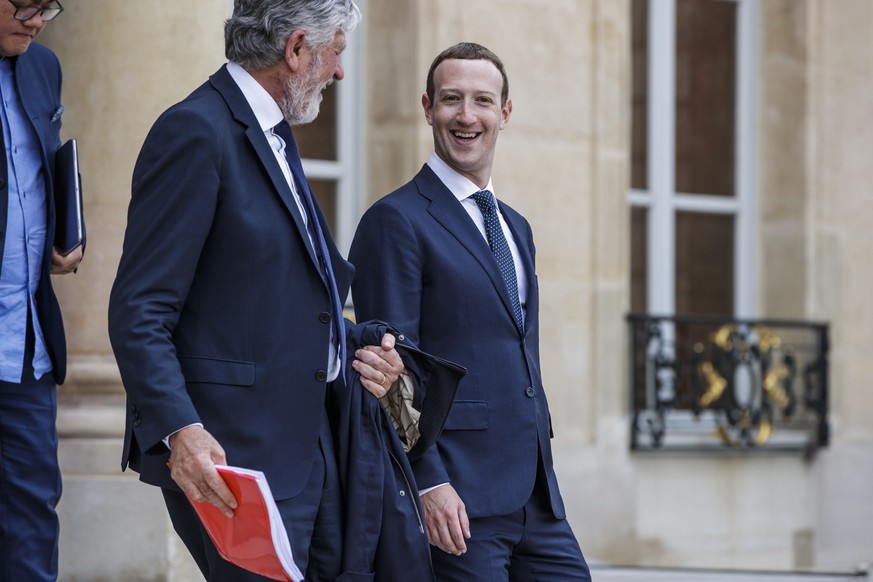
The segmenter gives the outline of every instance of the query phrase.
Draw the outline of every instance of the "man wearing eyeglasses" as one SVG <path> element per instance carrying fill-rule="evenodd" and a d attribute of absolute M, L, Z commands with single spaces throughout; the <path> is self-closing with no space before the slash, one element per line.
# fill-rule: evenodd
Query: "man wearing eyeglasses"
<path fill-rule="evenodd" d="M 55 509 L 61 493 L 61 477 L 57 459 L 56 386 L 64 381 L 66 366 L 66 345 L 59 306 L 52 288 L 50 274 L 73 273 L 82 258 L 81 248 L 63 257 L 53 246 L 55 219 L 52 185 L 55 154 L 60 145 L 61 107 L 61 71 L 57 58 L 50 50 L 33 42 L 47 23 L 63 11 L 61 3 L 0 0 L 0 134 L 6 161 L 0 167 L 0 369 L 0 582 L 56 580 L 57 574 L 59 524 Z"/>

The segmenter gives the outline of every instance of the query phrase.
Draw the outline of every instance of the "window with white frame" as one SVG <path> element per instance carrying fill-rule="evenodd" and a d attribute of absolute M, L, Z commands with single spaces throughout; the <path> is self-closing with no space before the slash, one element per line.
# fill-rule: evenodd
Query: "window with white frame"
<path fill-rule="evenodd" d="M 757 232 L 755 178 L 755 104 L 756 2 L 752 0 L 632 0 L 633 86 L 631 192 L 631 311 L 667 315 L 704 314 L 757 317 L 755 240 Z"/>

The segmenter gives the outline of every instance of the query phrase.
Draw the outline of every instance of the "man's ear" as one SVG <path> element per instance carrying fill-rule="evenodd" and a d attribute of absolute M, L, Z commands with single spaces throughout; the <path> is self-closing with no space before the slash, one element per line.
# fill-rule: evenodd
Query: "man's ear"
<path fill-rule="evenodd" d="M 511 115 L 512 109 L 512 103 L 511 99 L 507 99 L 506 103 L 504 105 L 501 110 L 501 115 L 499 127 L 500 130 L 504 129 L 508 125 L 509 119 Z"/>
<path fill-rule="evenodd" d="M 432 126 L 432 115 L 433 111 L 432 106 L 428 97 L 427 93 L 423 93 L 421 98 L 421 102 L 424 112 L 427 123 Z"/>
<path fill-rule="evenodd" d="M 292 72 L 296 72 L 302 68 L 302 60 L 307 50 L 305 39 L 306 32 L 299 30 L 294 30 L 287 40 L 284 51 L 284 59 L 287 65 Z"/>

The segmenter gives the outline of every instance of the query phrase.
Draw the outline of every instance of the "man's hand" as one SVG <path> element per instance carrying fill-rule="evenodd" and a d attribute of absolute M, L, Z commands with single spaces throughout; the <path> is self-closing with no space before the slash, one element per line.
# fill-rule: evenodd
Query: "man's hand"
<path fill-rule="evenodd" d="M 75 249 L 65 256 L 61 255 L 54 246 L 52 250 L 51 267 L 51 274 L 67 274 L 75 271 L 78 267 L 83 257 L 83 248 L 80 246 Z"/>
<path fill-rule="evenodd" d="M 231 491 L 215 468 L 215 464 L 226 464 L 225 452 L 212 435 L 202 427 L 194 425 L 184 428 L 170 436 L 169 441 L 171 449 L 170 464 L 172 478 L 191 499 L 198 502 L 209 501 L 229 517 L 233 517 L 233 509 L 237 508 L 237 503 Z"/>
<path fill-rule="evenodd" d="M 459 556 L 467 551 L 465 540 L 470 538 L 469 523 L 464 503 L 451 485 L 447 484 L 433 489 L 421 496 L 421 500 L 430 544 L 448 553 Z"/>
<path fill-rule="evenodd" d="M 395 337 L 387 332 L 382 338 L 380 346 L 367 346 L 355 352 L 356 359 L 352 363 L 353 368 L 360 374 L 362 386 L 378 398 L 384 396 L 388 389 L 398 378 L 404 369 L 403 362 L 395 348 Z"/>

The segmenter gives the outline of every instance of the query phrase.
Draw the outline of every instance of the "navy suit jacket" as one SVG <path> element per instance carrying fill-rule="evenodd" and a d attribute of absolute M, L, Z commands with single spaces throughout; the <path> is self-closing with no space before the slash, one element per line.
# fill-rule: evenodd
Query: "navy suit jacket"
<path fill-rule="evenodd" d="M 367 580 L 391 582 L 401 580 L 424 582 L 434 579 L 428 541 L 425 531 L 421 506 L 409 460 L 428 448 L 444 423 L 459 381 L 465 372 L 462 367 L 422 352 L 397 330 L 381 321 L 370 321 L 349 327 L 347 339 L 350 352 L 367 345 L 377 345 L 387 331 L 397 339 L 396 348 L 416 386 L 416 406 L 421 412 L 419 427 L 422 434 L 408 456 L 391 420 L 378 400 L 361 387 L 359 375 L 350 365 L 347 369 L 348 380 L 345 385 L 334 383 L 329 402 L 336 429 L 336 445 L 339 475 L 344 503 L 342 575 L 338 580 Z"/>
<path fill-rule="evenodd" d="M 525 218 L 501 202 L 500 207 L 518 245 L 528 278 L 525 334 L 521 336 L 514 323 L 509 297 L 492 251 L 461 204 L 426 165 L 413 180 L 377 202 L 362 217 L 349 256 L 359 273 L 352 287 L 357 318 L 361 319 L 381 318 L 403 331 L 425 352 L 465 365 L 469 373 L 460 383 L 451 412 L 436 445 L 412 465 L 419 489 L 450 481 L 460 495 L 471 518 L 504 515 L 522 507 L 531 496 L 539 467 L 547 479 L 552 511 L 561 519 L 565 513 L 552 465 L 550 417 L 540 371 L 538 301 L 532 231 Z"/>
<path fill-rule="evenodd" d="M 63 384 L 66 372 L 66 342 L 60 308 L 53 289 L 50 276 L 51 260 L 55 227 L 55 207 L 52 193 L 55 155 L 60 146 L 61 110 L 61 86 L 62 78 L 60 64 L 53 51 L 33 42 L 24 54 L 12 58 L 17 89 L 24 110 L 30 118 L 41 148 L 40 152 L 46 191 L 47 227 L 40 282 L 35 295 L 38 317 L 52 364 L 54 378 L 57 384 Z M 5 244 L 5 231 L 8 208 L 8 169 L 5 162 L 0 165 L 0 270 Z M 3 135 L 0 131 L 0 147 L 5 148 Z"/>
<path fill-rule="evenodd" d="M 161 115 L 146 138 L 135 167 L 123 253 L 110 299 L 108 329 L 128 399 L 122 469 L 129 464 L 149 483 L 175 489 L 166 465 L 169 452 L 161 441 L 166 435 L 198 421 L 223 445 L 228 463 L 265 471 L 277 500 L 295 496 L 305 487 L 325 412 L 326 378 L 332 300 L 322 279 L 298 206 L 252 110 L 224 66 L 190 96 Z M 354 270 L 326 236 L 341 299 L 347 295 Z M 329 227 L 319 210 L 318 218 L 326 234 Z"/>

